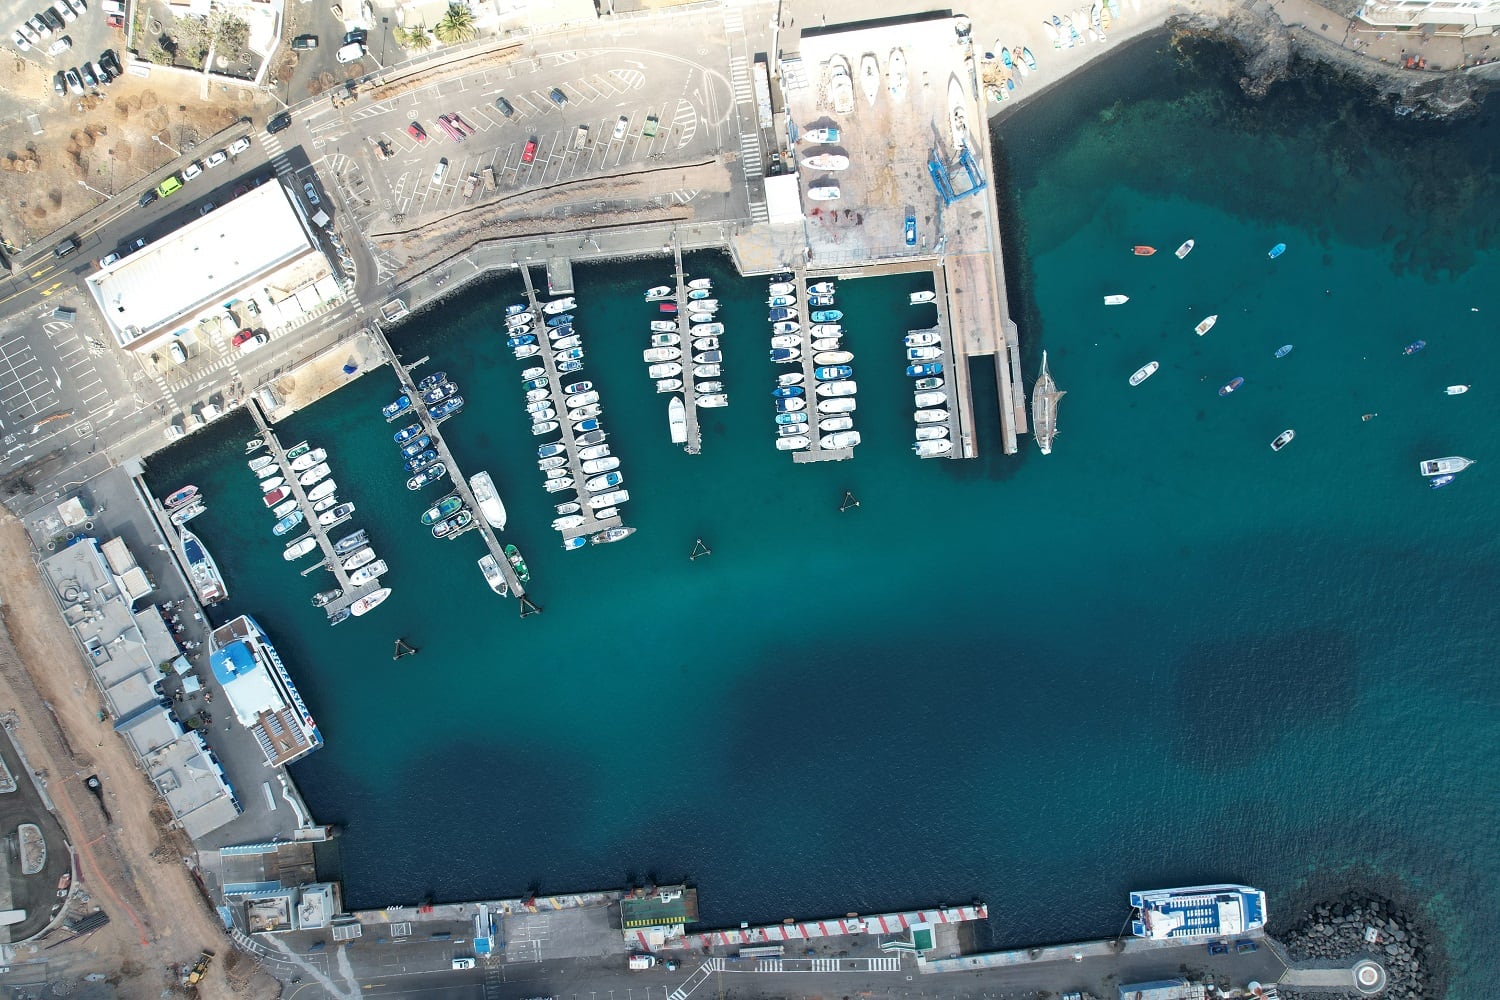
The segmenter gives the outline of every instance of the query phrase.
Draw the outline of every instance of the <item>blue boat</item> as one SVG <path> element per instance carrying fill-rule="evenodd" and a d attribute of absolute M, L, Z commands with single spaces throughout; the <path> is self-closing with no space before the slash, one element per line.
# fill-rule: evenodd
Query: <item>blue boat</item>
<path fill-rule="evenodd" d="M 565 550 L 574 550 L 582 548 L 587 544 L 588 540 L 586 536 L 571 536 L 563 539 L 563 546 Z"/>
<path fill-rule="evenodd" d="M 419 454 L 413 456 L 406 459 L 405 464 L 406 471 L 410 473 L 415 472 L 424 466 L 436 460 L 438 455 L 435 449 L 429 448 Z"/>
<path fill-rule="evenodd" d="M 773 296 L 767 300 L 767 305 L 771 307 L 785 307 L 795 305 L 796 300 L 795 296 L 783 295 L 781 296 Z"/>
<path fill-rule="evenodd" d="M 1293 350 L 1293 345 L 1289 344 L 1281 347 L 1275 352 L 1275 356 L 1277 359 L 1284 357 Z"/>
<path fill-rule="evenodd" d="M 422 397 L 423 402 L 430 406 L 438 403 L 457 392 L 457 386 L 451 382 L 445 382 L 424 393 Z"/>
<path fill-rule="evenodd" d="M 548 335 L 550 340 L 555 341 L 573 335 L 574 330 L 571 324 L 548 330 Z"/>
<path fill-rule="evenodd" d="M 849 378 L 853 373 L 852 366 L 846 365 L 819 366 L 814 370 L 815 379 L 822 381 L 835 380 Z"/>
<path fill-rule="evenodd" d="M 424 434 L 418 438 L 403 445 L 401 451 L 403 458 L 410 458 L 419 454 L 430 446 L 432 442 L 430 435 Z"/>
<path fill-rule="evenodd" d="M 402 394 L 396 400 L 382 408 L 382 414 L 387 422 L 391 422 L 410 409 L 412 405 L 410 395 Z"/>
<path fill-rule="evenodd" d="M 1230 937 L 1249 934 L 1264 928 L 1267 918 L 1265 892 L 1243 885 L 1226 884 L 1131 892 L 1128 900 L 1138 914 L 1132 922 L 1132 935 L 1151 940 L 1174 940 Z"/>
<path fill-rule="evenodd" d="M 505 316 L 511 316 L 516 315 L 526 311 L 529 307 L 523 303 L 515 303 L 507 306 L 505 310 Z"/>
<path fill-rule="evenodd" d="M 420 470 L 407 480 L 407 489 L 415 491 L 446 476 L 448 471 L 446 465 L 441 462 L 435 462 Z"/>
<path fill-rule="evenodd" d="M 567 374 L 582 370 L 583 364 L 581 360 L 568 360 L 557 365 L 558 374 Z"/>
<path fill-rule="evenodd" d="M 584 356 L 584 351 L 580 346 L 563 351 L 556 352 L 555 357 L 556 361 L 578 360 Z"/>
<path fill-rule="evenodd" d="M 770 310 L 768 322 L 778 322 L 784 320 L 795 318 L 797 314 L 795 309 L 789 308 L 774 308 Z"/>
<path fill-rule="evenodd" d="M 833 306 L 835 299 L 833 295 L 810 295 L 808 301 L 808 306 L 816 308 Z"/>
<path fill-rule="evenodd" d="M 417 385 L 418 391 L 425 391 L 443 383 L 446 379 L 446 372 L 440 371 L 424 377 Z"/>
<path fill-rule="evenodd" d="M 1286 243 L 1278 243 L 1269 251 L 1268 256 L 1271 259 L 1279 258 L 1286 250 Z"/>
<path fill-rule="evenodd" d="M 776 410 L 781 413 L 796 411 L 805 408 L 805 401 L 792 397 L 788 398 L 779 398 L 775 400 Z"/>
<path fill-rule="evenodd" d="M 838 322 L 842 319 L 843 315 L 842 311 L 836 310 L 819 310 L 812 312 L 811 317 L 813 322 L 818 323 L 834 323 Z"/>
<path fill-rule="evenodd" d="M 779 387 L 773 390 L 773 397 L 778 398 L 791 398 L 805 395 L 803 386 L 793 386 Z"/>
<path fill-rule="evenodd" d="M 1002 48 L 1000 54 L 1003 65 L 1008 69 L 1012 67 L 1012 60 L 1010 52 L 1007 48 Z"/>
<path fill-rule="evenodd" d="M 394 437 L 394 441 L 399 444 L 406 442 L 415 436 L 421 433 L 423 426 L 419 423 L 413 423 L 395 433 Z"/>
<path fill-rule="evenodd" d="M 523 382 L 522 386 L 524 390 L 544 389 L 548 387 L 550 383 L 547 377 L 538 377 L 540 378 L 530 379 Z"/>
<path fill-rule="evenodd" d="M 574 424 L 574 430 L 581 433 L 599 429 L 600 424 L 597 418 L 589 418 Z"/>
<path fill-rule="evenodd" d="M 1440 475 L 1429 480 L 1429 487 L 1435 489 L 1445 486 L 1452 482 L 1457 477 L 1453 474 Z"/>
<path fill-rule="evenodd" d="M 434 421 L 439 421 L 460 411 L 464 405 L 464 399 L 460 396 L 453 396 L 431 408 L 429 412 Z"/>
<path fill-rule="evenodd" d="M 936 375 L 942 374 L 943 370 L 943 365 L 939 362 L 924 363 L 908 365 L 906 369 L 906 375 L 913 377 Z"/>
<path fill-rule="evenodd" d="M 1425 340 L 1417 340 L 1410 344 L 1403 350 L 1403 354 L 1407 355 L 1411 355 L 1421 351 L 1427 346 Z"/>
<path fill-rule="evenodd" d="M 279 520 L 273 528 L 273 533 L 277 536 L 282 536 L 304 521 L 305 516 L 302 510 L 298 509 L 293 511 Z"/>
<path fill-rule="evenodd" d="M 800 350 L 796 348 L 776 348 L 771 350 L 770 355 L 770 361 L 775 362 L 791 361 L 800 357 Z"/>
<path fill-rule="evenodd" d="M 551 317 L 546 322 L 546 326 L 554 328 L 571 324 L 574 318 L 572 314 L 565 313 L 560 315 Z"/>
<path fill-rule="evenodd" d="M 537 452 L 538 459 L 543 459 L 562 454 L 566 450 L 566 446 L 561 442 L 552 442 L 538 447 Z"/>
<path fill-rule="evenodd" d="M 524 345 L 537 343 L 535 334 L 525 334 L 507 338 L 506 346 L 512 348 Z"/>
<path fill-rule="evenodd" d="M 808 419 L 808 415 L 804 412 L 798 412 L 788 412 L 778 413 L 775 417 L 775 422 L 780 425 L 807 423 Z"/>

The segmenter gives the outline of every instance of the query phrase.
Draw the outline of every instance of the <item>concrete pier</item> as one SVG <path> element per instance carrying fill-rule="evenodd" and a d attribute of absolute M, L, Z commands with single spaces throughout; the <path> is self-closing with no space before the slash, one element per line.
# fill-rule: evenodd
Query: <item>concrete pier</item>
<path fill-rule="evenodd" d="M 816 393 L 818 382 L 815 377 L 814 352 L 811 345 L 814 338 L 811 333 L 812 311 L 807 290 L 808 274 L 799 268 L 794 273 L 793 280 L 796 286 L 796 302 L 802 338 L 800 364 L 804 377 L 807 423 L 805 432 L 810 441 L 809 448 L 792 453 L 792 461 L 797 464 L 851 459 L 854 453 L 852 448 L 828 449 L 820 446 L 824 434 L 817 425 L 823 416 L 816 408 L 820 398 Z M 832 279 L 815 277 L 814 281 Z M 857 410 L 846 415 L 854 417 Z"/>
<path fill-rule="evenodd" d="M 274 458 L 287 487 L 305 515 L 304 523 L 323 555 L 323 562 L 302 571 L 302 576 L 321 567 L 331 570 L 344 594 L 323 608 L 330 617 L 366 595 L 380 589 L 381 582 L 379 578 L 357 588 L 351 584 L 350 575 L 341 565 L 341 557 L 336 554 L 328 533 L 329 529 L 317 523 L 318 516 L 307 496 L 306 491 L 297 480 L 298 473 L 292 470 L 284 448 L 267 422 L 257 402 L 251 399 L 246 407 L 258 427 L 257 433 L 265 441 L 268 453 Z M 302 535 L 284 540 L 288 545 Z"/>
<path fill-rule="evenodd" d="M 580 373 L 561 374 L 551 346 L 546 314 L 542 310 L 528 268 L 520 268 L 529 306 L 534 317 L 537 340 L 542 349 L 537 355 L 523 360 L 528 364 L 538 359 L 547 372 L 552 407 L 555 411 L 568 468 L 573 484 L 572 489 L 548 494 L 560 504 L 570 498 L 579 502 L 582 508 L 578 513 L 585 518 L 583 525 L 568 531 L 567 536 L 590 536 L 594 533 L 623 524 L 619 516 L 598 518 L 588 502 L 591 495 L 584 485 L 588 477 L 582 470 L 583 459 L 579 455 L 580 443 L 573 422 L 568 418 L 567 395 L 563 389 L 566 380 L 583 379 L 587 377 Z M 628 489 L 628 483 L 623 481 L 619 488 Z"/>
<path fill-rule="evenodd" d="M 686 440 L 683 447 L 687 454 L 699 454 L 701 450 L 701 431 L 698 424 L 695 386 L 694 365 L 692 361 L 692 325 L 687 307 L 688 297 L 687 276 L 684 270 L 681 246 L 674 233 L 671 245 L 674 259 L 675 300 L 677 307 L 676 318 L 682 356 L 682 396 L 685 406 Z"/>

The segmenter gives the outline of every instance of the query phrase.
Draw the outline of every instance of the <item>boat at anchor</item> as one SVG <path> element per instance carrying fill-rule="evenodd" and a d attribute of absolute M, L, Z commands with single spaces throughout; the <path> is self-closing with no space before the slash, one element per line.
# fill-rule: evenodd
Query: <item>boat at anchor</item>
<path fill-rule="evenodd" d="M 1033 390 L 1032 409 L 1034 436 L 1043 455 L 1050 454 L 1056 431 L 1058 401 L 1067 393 L 1057 389 L 1048 369 L 1047 353 L 1044 349 L 1040 373 Z"/>

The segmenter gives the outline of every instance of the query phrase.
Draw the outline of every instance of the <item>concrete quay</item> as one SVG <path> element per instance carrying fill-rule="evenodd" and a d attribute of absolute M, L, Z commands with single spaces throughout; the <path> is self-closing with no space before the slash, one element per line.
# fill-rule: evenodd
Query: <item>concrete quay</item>
<path fill-rule="evenodd" d="M 683 451 L 691 455 L 701 453 L 701 430 L 698 422 L 695 385 L 696 379 L 692 357 L 692 346 L 693 332 L 690 312 L 687 307 L 689 299 L 688 277 L 683 266 L 682 247 L 674 232 L 671 245 L 674 263 L 675 302 L 677 309 L 675 316 L 678 328 L 682 373 L 680 377 L 682 382 L 681 397 L 684 402 L 684 418 L 686 438 Z"/>

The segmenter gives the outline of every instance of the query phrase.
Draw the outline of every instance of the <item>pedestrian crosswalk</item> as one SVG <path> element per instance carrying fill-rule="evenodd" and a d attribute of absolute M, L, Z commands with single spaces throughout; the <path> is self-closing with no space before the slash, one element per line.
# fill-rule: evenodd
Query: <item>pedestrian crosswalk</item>
<path fill-rule="evenodd" d="M 779 972 L 783 971 L 783 960 L 776 958 L 762 958 L 757 960 L 756 969 L 757 972 Z"/>
<path fill-rule="evenodd" d="M 754 104 L 754 93 L 746 57 L 735 55 L 730 60 L 731 81 L 735 97 L 735 104 Z"/>
<path fill-rule="evenodd" d="M 734 33 L 743 32 L 744 24 L 742 12 L 738 8 L 728 7 L 724 8 L 724 16 L 725 28 L 727 33 Z"/>
<path fill-rule="evenodd" d="M 754 133 L 740 133 L 740 141 L 741 159 L 745 175 L 748 180 L 753 180 L 764 175 L 759 135 Z"/>
<path fill-rule="evenodd" d="M 261 141 L 278 176 L 285 177 L 292 175 L 294 171 L 278 135 L 268 135 Z"/>
<path fill-rule="evenodd" d="M 884 957 L 872 958 L 868 960 L 869 970 L 873 972 L 900 972 L 902 968 L 900 956 L 888 956 Z"/>

